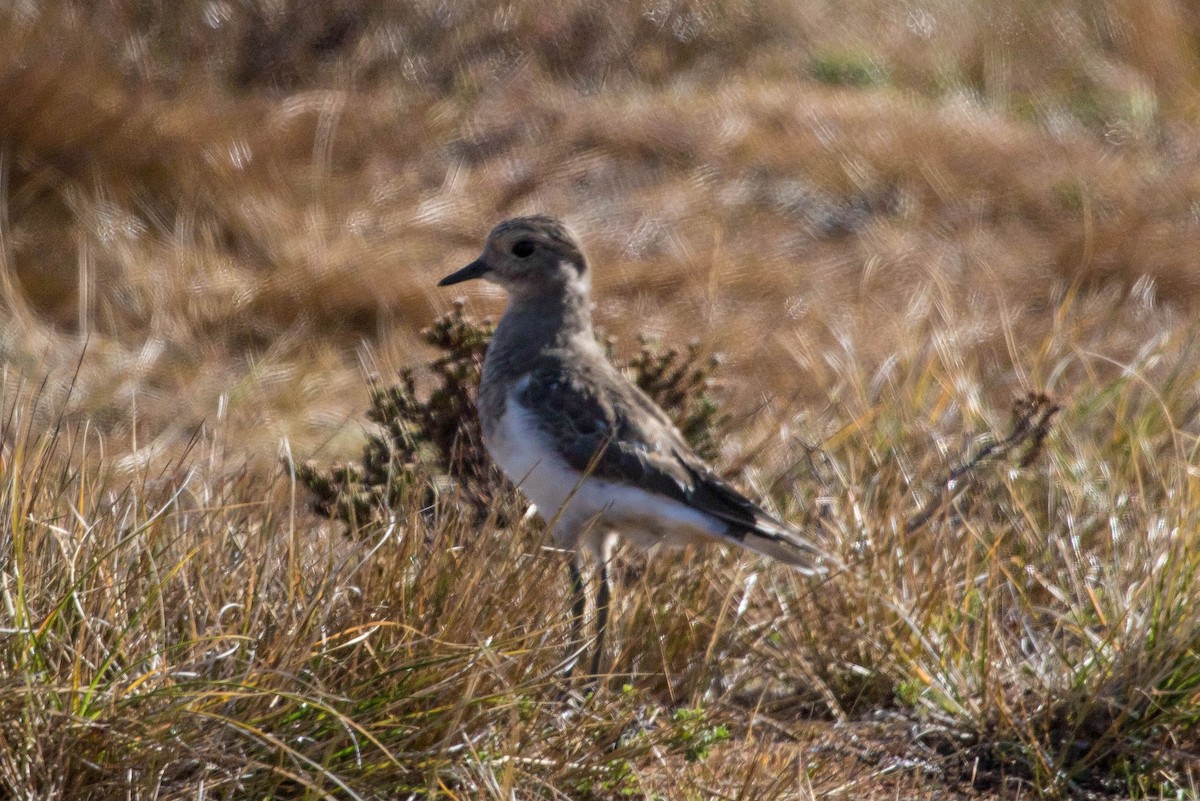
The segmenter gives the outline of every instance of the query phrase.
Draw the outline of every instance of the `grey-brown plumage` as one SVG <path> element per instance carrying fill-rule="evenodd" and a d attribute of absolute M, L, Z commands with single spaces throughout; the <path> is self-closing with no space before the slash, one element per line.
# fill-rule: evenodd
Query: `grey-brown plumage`
<path fill-rule="evenodd" d="M 598 668 L 609 595 L 606 566 L 618 533 L 644 546 L 685 544 L 700 540 L 734 543 L 783 561 L 809 574 L 823 571 L 821 550 L 720 479 L 692 450 L 662 410 L 610 363 L 595 339 L 591 322 L 588 264 L 573 234 L 555 218 L 536 216 L 504 221 L 490 233 L 481 258 L 439 282 L 444 286 L 476 277 L 497 283 L 507 290 L 510 302 L 487 351 L 478 407 L 487 449 L 503 472 L 534 504 L 550 525 L 555 541 L 580 555 L 591 554 L 600 566 L 601 586 L 597 602 L 598 634 L 592 669 Z M 572 562 L 577 627 L 586 604 L 578 563 Z"/>
<path fill-rule="evenodd" d="M 636 386 L 623 377 L 606 359 L 585 358 L 572 360 L 554 351 L 540 357 L 531 367 L 528 382 L 515 400 L 532 411 L 541 431 L 551 438 L 570 468 L 595 478 L 631 484 L 724 521 L 728 528 L 722 536 L 810 572 L 820 555 L 813 546 L 721 479 L 696 455 L 661 409 Z"/>

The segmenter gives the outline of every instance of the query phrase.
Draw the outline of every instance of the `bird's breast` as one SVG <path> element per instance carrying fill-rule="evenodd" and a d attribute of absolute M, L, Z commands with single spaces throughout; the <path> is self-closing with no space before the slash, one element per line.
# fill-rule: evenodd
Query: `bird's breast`
<path fill-rule="evenodd" d="M 581 477 L 580 473 L 571 468 L 553 445 L 552 438 L 539 428 L 533 412 L 521 404 L 517 397 L 522 388 L 519 381 L 502 400 L 502 411 L 496 415 L 494 423 L 484 432 L 486 448 L 503 474 L 534 504 L 545 519 L 551 519 L 562 507 L 575 489 Z"/>

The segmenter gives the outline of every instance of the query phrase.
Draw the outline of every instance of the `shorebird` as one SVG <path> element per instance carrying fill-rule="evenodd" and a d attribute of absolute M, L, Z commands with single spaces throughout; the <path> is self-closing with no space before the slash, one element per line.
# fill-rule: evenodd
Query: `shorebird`
<path fill-rule="evenodd" d="M 591 559 L 599 573 L 592 675 L 598 675 L 607 627 L 611 592 L 608 567 L 619 535 L 643 547 L 680 546 L 700 541 L 734 544 L 780 560 L 808 574 L 824 573 L 822 552 L 808 540 L 734 489 L 696 455 L 664 412 L 650 398 L 612 365 L 594 336 L 591 315 L 589 264 L 577 239 L 562 222 L 544 215 L 508 219 L 491 230 L 480 258 L 440 280 L 439 287 L 479 278 L 498 284 L 508 293 L 508 304 L 487 350 L 477 402 L 486 449 L 505 476 L 531 501 L 550 528 L 554 543 L 574 554 L 569 563 L 574 634 L 582 643 L 589 595 L 582 570 Z"/>

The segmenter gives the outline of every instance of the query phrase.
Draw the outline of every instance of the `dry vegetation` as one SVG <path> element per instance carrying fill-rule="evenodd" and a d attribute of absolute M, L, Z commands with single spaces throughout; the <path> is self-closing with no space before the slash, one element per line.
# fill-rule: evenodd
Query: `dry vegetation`
<path fill-rule="evenodd" d="M 0 14 L 0 799 L 519 797 L 807 798 L 1196 797 L 1200 794 L 1200 488 L 1196 458 L 1200 368 L 1200 13 L 1183 0 L 659 0 L 520 2 L 13 1 Z M 597 317 L 627 357 L 641 333 L 723 354 L 721 464 L 786 515 L 813 528 L 850 568 L 822 583 L 716 549 L 625 560 L 610 679 L 588 700 L 559 671 L 570 648 L 564 560 L 504 496 L 484 521 L 419 493 L 354 533 L 316 516 L 281 459 L 331 464 L 360 452 L 372 373 L 385 380 L 433 355 L 418 332 L 453 301 L 434 280 L 472 257 L 497 218 L 534 210 L 562 215 L 582 234 L 596 265 Z M 1006 427 L 1011 399 L 1030 389 L 1052 393 L 1065 407 L 1037 460 L 981 468 L 940 516 L 906 533 L 947 468 Z M 467 308 L 495 315 L 502 299 L 481 288 Z"/>

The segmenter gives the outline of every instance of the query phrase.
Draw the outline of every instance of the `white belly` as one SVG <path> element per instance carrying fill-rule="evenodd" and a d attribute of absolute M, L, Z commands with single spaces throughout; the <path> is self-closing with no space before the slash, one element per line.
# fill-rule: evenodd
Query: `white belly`
<path fill-rule="evenodd" d="M 673 499 L 653 494 L 635 486 L 584 475 L 567 464 L 552 446 L 550 439 L 538 429 L 530 412 L 509 395 L 503 416 L 486 442 L 490 454 L 506 477 L 535 505 L 540 515 L 551 525 L 555 541 L 566 547 L 593 547 L 606 532 L 615 530 L 643 547 L 658 545 L 682 545 L 701 539 L 721 539 L 728 527 L 720 521 Z"/>
<path fill-rule="evenodd" d="M 559 512 L 580 482 L 581 474 L 570 467 L 549 445 L 548 438 L 536 428 L 529 412 L 510 396 L 506 404 L 504 413 L 491 435 L 484 440 L 491 456 L 503 473 L 537 508 L 548 521 Z"/>

